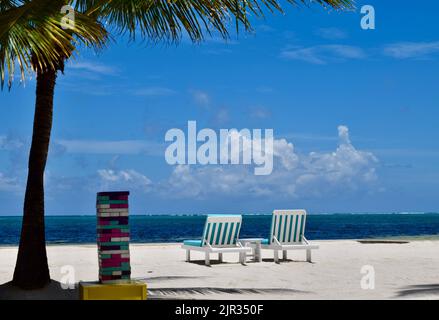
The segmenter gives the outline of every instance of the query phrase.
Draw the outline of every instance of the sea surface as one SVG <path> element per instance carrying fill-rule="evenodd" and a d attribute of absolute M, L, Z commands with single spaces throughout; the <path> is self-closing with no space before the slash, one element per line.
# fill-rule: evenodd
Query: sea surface
<path fill-rule="evenodd" d="M 392 214 L 308 214 L 305 234 L 309 240 L 344 239 L 364 239 L 396 237 L 439 237 L 439 213 L 422 213 Z M 205 216 L 197 215 L 131 215 L 130 219 L 131 243 L 146 243 L 179 242 L 186 239 L 201 239 L 205 220 Z M 46 216 L 46 239 L 49 244 L 87 244 L 96 243 L 96 216 Z M 271 224 L 271 215 L 244 215 L 240 238 L 258 237 L 267 238 Z M 0 245 L 18 245 L 22 217 L 0 217 Z"/>

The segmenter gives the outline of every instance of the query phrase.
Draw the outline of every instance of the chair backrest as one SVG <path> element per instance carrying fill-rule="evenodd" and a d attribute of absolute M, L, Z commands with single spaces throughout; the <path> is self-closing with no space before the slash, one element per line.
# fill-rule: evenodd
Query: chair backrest
<path fill-rule="evenodd" d="M 242 222 L 242 216 L 238 215 L 209 215 L 206 220 L 203 235 L 203 246 L 207 246 L 208 244 L 213 247 L 227 247 L 236 246 L 239 235 Z"/>
<path fill-rule="evenodd" d="M 303 240 L 305 230 L 306 216 L 306 210 L 275 210 L 273 213 L 272 220 L 271 231 L 269 240 L 270 244 L 276 244 L 275 237 L 280 244 L 294 244 L 301 243 Z"/>

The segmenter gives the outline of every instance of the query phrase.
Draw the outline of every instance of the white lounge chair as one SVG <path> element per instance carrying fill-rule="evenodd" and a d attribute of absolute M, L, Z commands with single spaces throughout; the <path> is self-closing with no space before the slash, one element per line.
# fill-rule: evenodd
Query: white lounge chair
<path fill-rule="evenodd" d="M 245 264 L 246 253 L 251 252 L 251 248 L 243 247 L 238 241 L 242 220 L 242 216 L 238 215 L 209 215 L 206 220 L 202 240 L 185 240 L 181 248 L 186 250 L 186 261 L 190 262 L 190 251 L 199 251 L 205 253 L 205 264 L 210 267 L 210 253 L 218 253 L 220 262 L 223 262 L 223 253 L 239 253 L 239 259 L 240 263 Z"/>
<path fill-rule="evenodd" d="M 310 244 L 307 240 L 304 235 L 306 220 L 306 210 L 277 210 L 273 212 L 270 238 L 262 241 L 261 249 L 267 249 L 274 250 L 274 262 L 279 263 L 278 251 L 283 251 L 283 259 L 287 260 L 287 250 L 306 250 L 306 258 L 308 262 L 311 262 L 311 250 L 320 248 L 319 246 Z"/>

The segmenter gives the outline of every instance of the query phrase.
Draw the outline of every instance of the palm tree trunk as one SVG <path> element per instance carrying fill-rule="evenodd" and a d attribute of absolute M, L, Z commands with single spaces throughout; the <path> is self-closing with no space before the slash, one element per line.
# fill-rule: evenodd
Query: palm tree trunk
<path fill-rule="evenodd" d="M 24 289 L 32 289 L 41 288 L 50 282 L 50 277 L 47 258 L 45 238 L 44 205 L 44 173 L 48 154 L 52 124 L 54 91 L 57 74 L 56 70 L 37 71 L 36 99 L 32 141 L 29 157 L 28 170 L 28 176 L 24 204 L 24 209 L 20 242 L 17 260 L 12 283 L 17 286 Z"/>

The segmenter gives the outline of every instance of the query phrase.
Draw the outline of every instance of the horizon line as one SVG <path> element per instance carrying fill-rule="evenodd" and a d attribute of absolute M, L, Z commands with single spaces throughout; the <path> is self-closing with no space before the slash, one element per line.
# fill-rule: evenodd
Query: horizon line
<path fill-rule="evenodd" d="M 439 211 L 391 211 L 393 212 L 387 212 L 311 212 L 313 213 L 307 212 L 308 215 L 416 215 L 435 214 L 439 214 Z M 206 216 L 215 213 L 156 213 L 146 214 L 134 213 L 129 215 L 132 216 L 172 216 Z M 92 217 L 96 216 L 96 214 L 46 214 L 45 217 Z M 273 213 L 229 213 L 232 214 L 239 214 L 243 216 L 271 216 Z M 22 217 L 22 214 L 15 215 L 0 215 L 0 219 L 5 218 Z"/>

